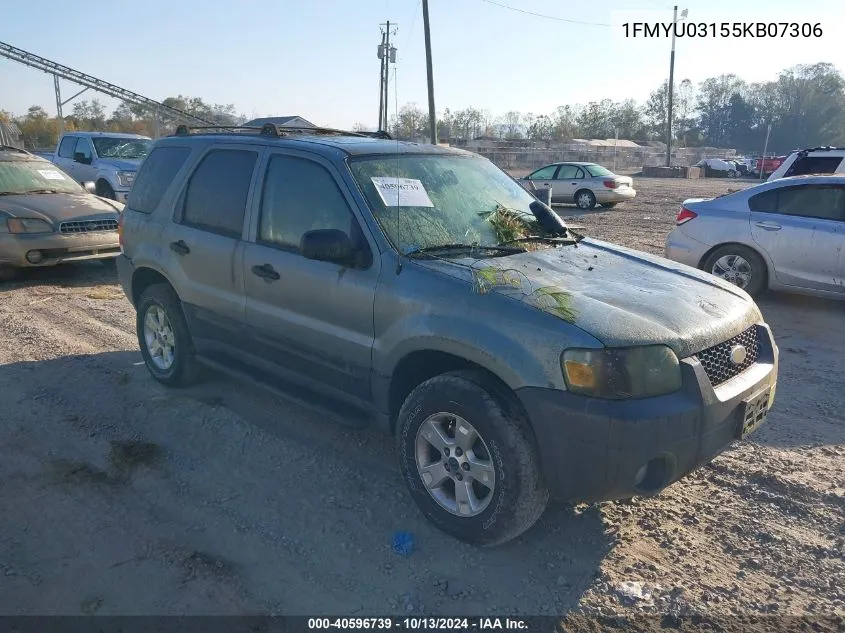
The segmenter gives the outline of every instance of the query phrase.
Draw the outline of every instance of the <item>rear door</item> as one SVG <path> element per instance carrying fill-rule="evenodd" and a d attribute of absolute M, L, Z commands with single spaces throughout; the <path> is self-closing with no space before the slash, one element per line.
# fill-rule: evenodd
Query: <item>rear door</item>
<path fill-rule="evenodd" d="M 370 367 L 374 338 L 373 309 L 380 268 L 375 246 L 365 232 L 353 197 L 331 163 L 313 156 L 270 152 L 259 189 L 261 193 L 255 204 L 257 218 L 244 258 L 246 309 L 252 353 L 264 359 L 275 373 L 337 395 L 365 401 L 370 399 Z M 347 266 L 304 258 L 300 251 L 300 241 L 306 232 L 318 229 L 336 229 L 348 234 L 359 254 L 357 265 Z"/>
<path fill-rule="evenodd" d="M 583 184 L 584 174 L 583 170 L 576 165 L 562 164 L 557 173 L 554 183 L 553 195 L 556 202 L 569 203 L 573 201 L 574 194 L 579 185 Z"/>
<path fill-rule="evenodd" d="M 244 299 L 242 265 L 244 220 L 261 151 L 257 146 L 212 145 L 200 156 L 175 205 L 174 220 L 165 228 L 165 268 L 180 296 L 189 322 L 198 352 L 205 353 L 217 351 L 229 345 L 237 346 L 243 331 Z"/>
<path fill-rule="evenodd" d="M 749 199 L 751 232 L 754 240 L 768 255 L 773 265 L 777 281 L 785 285 L 832 292 L 845 293 L 845 277 L 843 253 L 845 249 L 845 187 L 838 185 L 797 185 L 768 190 Z"/>

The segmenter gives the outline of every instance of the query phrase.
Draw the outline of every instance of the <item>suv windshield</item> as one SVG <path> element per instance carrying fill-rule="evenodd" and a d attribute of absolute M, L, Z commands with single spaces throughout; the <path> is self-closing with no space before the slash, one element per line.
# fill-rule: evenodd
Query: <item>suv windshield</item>
<path fill-rule="evenodd" d="M 151 149 L 152 141 L 147 139 L 130 139 L 115 137 L 97 137 L 99 138 L 92 138 L 98 157 L 106 158 L 142 159 L 146 157 Z"/>
<path fill-rule="evenodd" d="M 350 161 L 350 169 L 382 229 L 394 245 L 403 253 L 445 245 L 472 244 L 484 247 L 495 246 L 507 240 L 526 236 L 532 229 L 536 218 L 529 207 L 536 199 L 487 159 L 470 156 L 450 155 L 415 155 L 404 154 L 358 158 Z"/>
<path fill-rule="evenodd" d="M 84 193 L 84 189 L 70 177 L 50 162 L 38 160 L 26 161 L 14 160 L 10 161 L 0 161 L 0 195 L 8 195 L 49 192 L 62 193 Z"/>
<path fill-rule="evenodd" d="M 593 164 L 589 165 L 584 165 L 584 169 L 593 177 L 601 177 L 615 175 L 611 171 L 599 165 Z"/>

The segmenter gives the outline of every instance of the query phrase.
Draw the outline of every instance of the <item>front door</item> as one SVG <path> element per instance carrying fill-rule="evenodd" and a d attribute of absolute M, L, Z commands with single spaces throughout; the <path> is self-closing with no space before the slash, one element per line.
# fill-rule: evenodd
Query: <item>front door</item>
<path fill-rule="evenodd" d="M 379 260 L 372 255 L 376 250 L 366 237 L 356 216 L 354 200 L 330 164 L 304 156 L 275 153 L 269 155 L 260 189 L 261 195 L 252 208 L 257 209 L 252 238 L 246 248 L 243 267 L 246 296 L 246 313 L 251 339 L 251 351 L 273 365 L 279 374 L 320 390 L 364 401 L 370 400 L 370 366 L 374 340 L 373 307 L 379 272 Z M 357 266 L 346 266 L 304 258 L 300 251 L 301 239 L 306 232 L 319 229 L 337 229 L 348 234 L 359 254 Z"/>
<path fill-rule="evenodd" d="M 558 169 L 558 165 L 550 165 L 541 168 L 530 174 L 527 178 L 537 188 L 551 188 L 555 183 L 555 175 Z M 552 189 L 552 197 L 555 198 L 558 192 Z"/>
<path fill-rule="evenodd" d="M 225 148 L 212 146 L 199 160 L 177 202 L 173 222 L 167 224 L 164 235 L 164 247 L 161 254 L 163 267 L 178 289 L 198 353 L 215 352 L 222 346 L 239 346 L 244 320 L 244 299 L 242 265 L 244 219 L 255 170 L 260 154 L 253 145 L 245 147 L 226 145 Z"/>
<path fill-rule="evenodd" d="M 777 280 L 786 285 L 833 292 L 845 293 L 845 272 L 843 268 L 845 245 L 845 187 L 838 185 L 797 185 L 768 190 L 750 199 L 750 227 L 754 241 L 764 249 L 773 263 Z"/>
<path fill-rule="evenodd" d="M 94 182 L 97 175 L 97 168 L 92 165 L 94 157 L 93 148 L 90 138 L 79 137 L 74 150 L 74 178 L 80 183 L 88 181 Z"/>

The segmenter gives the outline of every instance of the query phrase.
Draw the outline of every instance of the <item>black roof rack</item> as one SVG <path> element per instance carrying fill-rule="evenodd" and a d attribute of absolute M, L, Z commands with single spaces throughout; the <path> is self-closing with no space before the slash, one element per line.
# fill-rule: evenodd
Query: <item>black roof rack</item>
<path fill-rule="evenodd" d="M 355 136 L 388 139 L 392 138 L 386 131 L 368 132 L 360 132 L 348 131 L 330 128 L 314 127 L 298 127 L 284 126 L 272 123 L 265 123 L 261 127 L 243 126 L 195 126 L 179 125 L 175 132 L 175 136 L 188 136 L 192 134 L 255 134 L 277 138 L 298 134 L 329 135 Z"/>

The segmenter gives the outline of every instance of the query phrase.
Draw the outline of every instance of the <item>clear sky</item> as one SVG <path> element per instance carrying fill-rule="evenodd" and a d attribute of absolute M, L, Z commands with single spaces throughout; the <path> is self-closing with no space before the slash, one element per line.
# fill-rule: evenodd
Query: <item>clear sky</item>
<path fill-rule="evenodd" d="M 420 0 L 148 0 L 129 2 L 110 0 L 45 0 L 35 3 L 0 0 L 0 40 L 158 100 L 181 93 L 215 103 L 232 103 L 246 116 L 299 115 L 323 126 L 349 127 L 358 121 L 374 127 L 378 114 L 379 23 L 397 22 L 395 80 L 390 89 L 391 113 L 397 103 L 415 102 L 425 109 L 427 103 L 423 25 Z M 643 101 L 668 75 L 670 39 L 626 39 L 621 23 L 672 21 L 672 5 L 658 0 L 429 0 L 437 109 L 487 108 L 495 115 L 511 110 L 549 114 L 556 106 L 603 99 Z M 799 63 L 830 62 L 845 72 L 845 3 L 841 0 L 687 0 L 690 21 L 718 24 L 761 21 L 820 24 L 823 36 L 804 38 L 678 38 L 676 54 L 675 78 L 697 81 L 731 71 L 750 81 L 774 79 L 781 69 Z M 0 57 L 0 108 L 21 114 L 34 103 L 56 112 L 51 76 Z M 72 84 L 62 83 L 65 99 L 77 90 Z M 615 25 L 578 24 L 577 20 Z M 117 103 L 99 96 L 111 108 Z M 503 3 L 524 12 L 496 6 Z"/>

